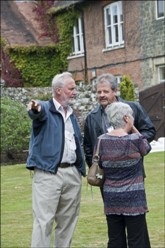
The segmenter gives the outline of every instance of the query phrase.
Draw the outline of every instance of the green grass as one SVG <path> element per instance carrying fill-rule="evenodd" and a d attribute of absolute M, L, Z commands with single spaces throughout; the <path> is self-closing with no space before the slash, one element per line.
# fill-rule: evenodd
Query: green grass
<path fill-rule="evenodd" d="M 12 166 L 2 166 L 1 169 L 1 248 L 26 248 L 30 247 L 32 226 L 33 218 L 32 219 L 31 200 L 31 180 L 30 172 L 25 167 L 25 165 L 16 165 Z M 107 240 L 107 228 L 105 218 L 103 211 L 103 205 L 99 189 L 95 187 L 92 188 L 93 193 L 91 193 L 91 189 L 89 185 L 87 187 L 86 178 L 83 178 L 82 196 L 81 203 L 81 209 L 78 223 L 74 235 L 72 243 L 72 248 L 106 248 Z M 164 152 L 159 152 L 157 153 L 152 153 L 145 157 L 145 169 L 147 176 L 145 181 L 148 205 L 150 211 L 147 215 L 148 226 L 152 248 L 165 248 L 164 230 L 164 220 L 165 222 L 164 213 L 164 178 L 165 174 L 164 165 Z M 52 245 L 53 243 L 53 233 L 52 235 Z"/>

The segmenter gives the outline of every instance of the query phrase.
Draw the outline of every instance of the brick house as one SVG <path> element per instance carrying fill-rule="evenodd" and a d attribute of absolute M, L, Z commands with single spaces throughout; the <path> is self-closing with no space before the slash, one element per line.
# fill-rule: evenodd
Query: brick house
<path fill-rule="evenodd" d="M 154 85 L 165 82 L 165 14 L 163 11 L 165 7 L 164 1 L 160 0 L 152 1 L 123 1 L 101 0 L 94 1 L 84 0 L 68 1 L 54 1 L 54 5 L 55 11 L 53 15 L 59 15 L 68 10 L 68 8 L 75 6 L 75 8 L 81 9 L 81 14 L 77 20 L 77 22 L 73 28 L 73 50 L 71 54 L 68 54 L 68 70 L 74 74 L 76 81 L 83 81 L 86 83 L 94 83 L 97 76 L 105 72 L 109 72 L 113 74 L 117 77 L 118 82 L 120 82 L 122 75 L 128 75 L 140 92 L 145 89 Z M 10 45 L 16 44 L 27 45 L 34 44 L 44 46 L 53 42 L 47 37 L 41 36 L 42 31 L 33 11 L 36 1 L 19 0 L 11 1 L 7 0 L 1 2 L 1 32 Z"/>
<path fill-rule="evenodd" d="M 73 5 L 77 8 L 81 7 L 82 11 L 78 19 L 76 24 L 73 28 L 73 47 L 72 54 L 68 55 L 68 70 L 73 73 L 77 81 L 84 81 L 90 83 L 94 82 L 96 77 L 103 73 L 109 72 L 115 75 L 120 83 L 122 75 L 129 75 L 135 86 L 140 91 L 157 84 L 165 82 L 165 31 L 165 15 L 164 11 L 165 7 L 164 1 L 159 0 L 153 1 L 114 1 L 108 0 L 88 1 L 79 0 L 81 1 L 54 1 L 54 8 L 56 8 L 54 15 L 60 15 L 61 11 L 68 11 L 68 7 Z"/>
<path fill-rule="evenodd" d="M 103 73 L 111 73 L 115 75 L 119 83 L 123 75 L 129 75 L 139 93 L 139 100 L 147 111 L 157 130 L 158 137 L 165 136 L 164 123 L 165 75 L 165 12 L 164 14 L 165 4 L 164 0 L 153 0 L 141 1 L 125 0 L 123 1 L 101 0 L 94 1 L 90 0 L 80 0 L 68 1 L 65 0 L 61 1 L 55 1 L 51 11 L 52 17 L 63 14 L 69 10 L 75 8 L 81 12 L 73 29 L 72 38 L 73 42 L 72 47 L 72 53 L 67 55 L 68 65 L 68 71 L 72 72 L 76 81 L 80 81 L 84 82 L 90 86 L 95 83 L 96 77 Z M 36 16 L 33 10 L 38 1 L 28 0 L 1 1 L 1 36 L 5 38 L 9 46 L 16 45 L 26 46 L 33 45 L 44 46 L 52 43 L 51 39 L 42 35 L 43 31 L 36 20 Z"/>

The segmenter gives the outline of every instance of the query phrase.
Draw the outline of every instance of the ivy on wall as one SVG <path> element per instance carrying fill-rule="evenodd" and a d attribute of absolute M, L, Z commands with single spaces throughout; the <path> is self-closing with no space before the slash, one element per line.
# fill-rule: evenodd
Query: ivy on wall
<path fill-rule="evenodd" d="M 74 24 L 80 13 L 74 7 L 70 7 L 66 12 L 62 12 L 59 14 L 54 16 L 51 13 L 51 18 L 42 19 L 42 21 L 46 21 L 49 22 L 45 27 L 49 25 L 49 27 L 52 26 L 53 31 L 53 25 L 57 26 L 56 32 L 58 29 L 58 43 L 51 45 L 42 47 L 40 46 L 30 46 L 26 47 L 20 46 L 15 46 L 11 47 L 3 46 L 3 50 L 10 59 L 11 64 L 15 66 L 15 67 L 21 74 L 23 81 L 23 87 L 43 87 L 50 86 L 50 83 L 54 75 L 63 71 L 66 71 L 68 66 L 67 56 L 71 53 L 72 49 L 72 36 L 73 28 Z M 10 81 L 7 86 L 14 86 Z M 39 6 L 40 8 L 43 6 Z"/>
<path fill-rule="evenodd" d="M 72 43 L 73 27 L 75 24 L 75 22 L 80 14 L 80 12 L 76 11 L 73 7 L 66 12 L 62 14 L 55 17 L 56 19 L 57 26 L 59 31 L 59 43 L 60 57 L 62 61 L 65 61 L 66 66 L 67 64 L 67 57 L 72 51 Z"/>
<path fill-rule="evenodd" d="M 23 77 L 24 87 L 33 87 L 50 86 L 50 82 L 55 74 L 59 73 L 60 70 L 65 70 L 64 66 L 60 58 L 59 52 L 57 47 L 54 45 L 55 46 L 40 47 L 36 46 L 24 47 L 13 47 L 8 49 L 8 51 L 10 55 L 11 62 L 13 62 L 18 70 L 21 71 L 22 79 Z"/>

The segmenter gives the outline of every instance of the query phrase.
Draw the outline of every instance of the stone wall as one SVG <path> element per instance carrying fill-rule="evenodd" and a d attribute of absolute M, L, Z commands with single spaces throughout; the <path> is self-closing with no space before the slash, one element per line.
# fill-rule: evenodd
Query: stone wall
<path fill-rule="evenodd" d="M 84 120 L 88 112 L 95 107 L 97 103 L 96 98 L 96 96 L 94 88 L 92 85 L 79 85 L 77 89 L 77 97 L 72 107 L 74 107 L 73 108 L 78 119 L 82 130 L 83 126 Z M 16 87 L 18 88 L 10 87 L 1 87 L 1 97 L 8 97 L 14 100 L 19 101 L 26 105 L 32 99 L 38 99 L 42 98 L 42 99 L 48 95 L 52 96 L 51 95 L 51 87 L 39 88 L 26 88 Z"/>
<path fill-rule="evenodd" d="M 143 90 L 147 88 L 155 85 L 155 82 L 158 82 L 159 79 L 158 74 L 158 66 L 163 65 L 165 64 L 165 32 L 163 32 L 163 31 L 165 27 L 165 23 L 164 18 L 157 19 L 156 16 L 156 1 L 141 1 L 141 11 L 140 16 L 143 17 L 140 21 L 140 25 L 141 47 L 141 52 L 142 66 L 141 64 L 142 72 L 142 81 L 144 85 Z"/>

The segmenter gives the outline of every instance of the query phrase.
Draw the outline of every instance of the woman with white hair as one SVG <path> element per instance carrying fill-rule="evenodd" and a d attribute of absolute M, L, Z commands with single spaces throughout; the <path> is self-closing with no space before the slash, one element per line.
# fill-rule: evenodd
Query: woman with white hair
<path fill-rule="evenodd" d="M 149 248 L 150 244 L 147 227 L 145 215 L 148 210 L 144 186 L 143 167 L 143 157 L 152 149 L 146 138 L 144 138 L 134 126 L 133 112 L 131 108 L 128 104 L 120 102 L 115 102 L 107 106 L 106 111 L 108 119 L 114 129 L 100 136 L 101 141 L 100 144 L 100 157 L 99 166 L 104 170 L 105 176 L 105 181 L 103 187 L 104 209 L 106 216 L 108 228 L 108 233 L 109 239 L 107 248 L 125 248 L 125 229 L 127 229 L 127 242 L 129 248 Z"/>

